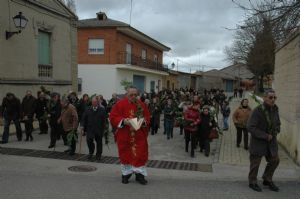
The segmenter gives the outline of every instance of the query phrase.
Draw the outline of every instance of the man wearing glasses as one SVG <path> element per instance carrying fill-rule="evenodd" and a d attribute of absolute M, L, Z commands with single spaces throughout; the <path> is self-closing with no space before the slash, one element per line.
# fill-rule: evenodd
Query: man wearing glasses
<path fill-rule="evenodd" d="M 279 188 L 273 183 L 272 178 L 275 171 L 279 164 L 278 150 L 277 135 L 280 131 L 280 120 L 278 110 L 278 108 L 275 103 L 277 97 L 274 90 L 270 89 L 265 91 L 263 99 L 263 104 L 255 108 L 248 121 L 247 128 L 251 134 L 250 151 L 250 170 L 248 178 L 249 180 L 249 187 L 256 191 L 261 192 L 262 190 L 257 183 L 257 176 L 262 157 L 265 156 L 267 163 L 264 173 L 262 177 L 264 186 L 268 186 L 270 190 L 277 192 L 279 191 Z"/>
<path fill-rule="evenodd" d="M 122 184 L 128 184 L 131 177 L 134 173 L 136 177 L 136 181 L 143 185 L 147 185 L 147 181 L 145 178 L 147 175 L 146 167 L 145 166 L 148 160 L 148 144 L 147 140 L 150 121 L 150 114 L 148 109 L 145 104 L 138 99 L 138 91 L 136 87 L 130 86 L 127 90 L 127 95 L 122 99 L 117 102 L 113 107 L 110 114 L 110 121 L 114 129 L 116 129 L 115 134 L 115 138 L 117 143 L 120 160 L 121 164 L 122 176 Z M 143 125 L 139 129 L 135 129 L 129 121 L 133 118 L 144 119 Z"/>

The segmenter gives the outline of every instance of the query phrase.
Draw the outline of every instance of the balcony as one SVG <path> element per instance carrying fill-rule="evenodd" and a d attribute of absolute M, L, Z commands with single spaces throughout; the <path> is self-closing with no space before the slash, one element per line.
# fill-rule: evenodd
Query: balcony
<path fill-rule="evenodd" d="M 148 59 L 144 59 L 140 56 L 135 55 L 124 52 L 119 52 L 118 54 L 118 58 L 117 60 L 118 64 L 125 64 L 137 66 L 149 69 L 161 71 L 166 72 L 168 72 L 168 68 L 162 64 Z"/>

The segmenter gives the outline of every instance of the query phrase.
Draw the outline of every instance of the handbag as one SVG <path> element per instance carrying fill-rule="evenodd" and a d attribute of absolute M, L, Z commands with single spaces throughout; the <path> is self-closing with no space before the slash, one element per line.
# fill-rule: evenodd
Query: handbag
<path fill-rule="evenodd" d="M 209 139 L 218 139 L 219 137 L 218 131 L 214 128 L 212 129 L 211 130 L 209 135 Z"/>

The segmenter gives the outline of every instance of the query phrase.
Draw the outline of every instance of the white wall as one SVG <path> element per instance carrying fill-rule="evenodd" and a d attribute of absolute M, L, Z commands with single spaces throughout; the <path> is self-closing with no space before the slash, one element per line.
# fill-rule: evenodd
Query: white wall
<path fill-rule="evenodd" d="M 111 98 L 112 93 L 123 94 L 125 93 L 124 87 L 120 83 L 122 80 L 133 81 L 133 75 L 138 75 L 145 76 L 145 86 L 146 92 L 150 92 L 150 82 L 155 80 L 155 91 L 159 91 L 156 87 L 158 84 L 158 80 L 160 80 L 160 91 L 162 88 L 162 82 L 163 76 L 158 74 L 154 74 L 141 71 L 130 70 L 125 68 L 119 69 L 120 65 L 102 65 L 82 64 L 78 64 L 78 78 L 82 78 L 82 90 L 81 95 L 86 93 L 90 95 L 97 94 L 101 94 L 107 99 Z"/>
<path fill-rule="evenodd" d="M 78 77 L 82 79 L 82 90 L 81 94 L 88 93 L 86 94 L 92 95 L 96 93 L 97 94 L 102 94 L 106 99 L 110 99 L 112 94 L 113 93 L 117 91 L 116 78 L 116 66 L 114 65 L 99 65 L 83 64 L 79 64 L 78 67 Z"/>
<path fill-rule="evenodd" d="M 155 81 L 155 92 L 162 89 L 163 77 L 162 75 L 148 73 L 137 71 L 122 69 L 118 69 L 117 72 L 117 85 L 120 85 L 120 82 L 125 79 L 132 82 L 133 80 L 133 75 L 138 75 L 145 76 L 145 88 L 146 92 L 150 92 L 151 90 L 151 86 L 150 82 L 153 81 Z M 122 93 L 124 92 L 124 88 L 120 86 L 117 89 L 118 93 Z M 157 88 L 158 84 L 158 80 L 160 80 L 160 86 L 161 87 Z"/>

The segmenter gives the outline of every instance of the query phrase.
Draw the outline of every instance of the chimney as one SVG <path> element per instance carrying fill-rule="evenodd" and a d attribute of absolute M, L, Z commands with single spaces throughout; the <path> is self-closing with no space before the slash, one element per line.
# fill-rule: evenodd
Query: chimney
<path fill-rule="evenodd" d="M 103 21 L 107 19 L 107 15 L 103 12 L 99 11 L 101 12 L 96 13 L 97 15 L 97 19 L 101 21 Z"/>

